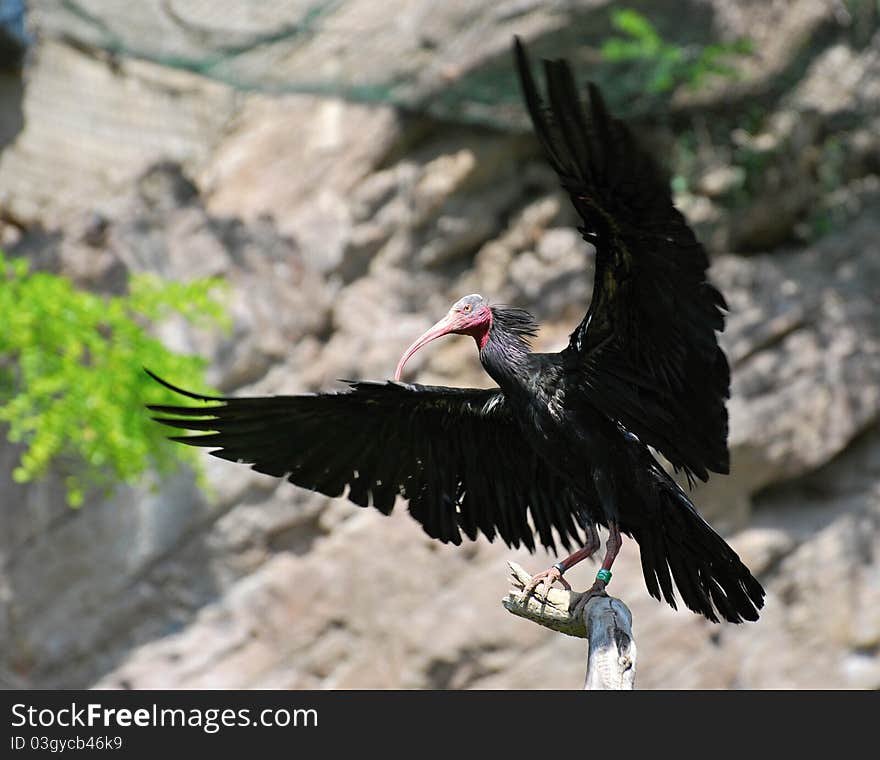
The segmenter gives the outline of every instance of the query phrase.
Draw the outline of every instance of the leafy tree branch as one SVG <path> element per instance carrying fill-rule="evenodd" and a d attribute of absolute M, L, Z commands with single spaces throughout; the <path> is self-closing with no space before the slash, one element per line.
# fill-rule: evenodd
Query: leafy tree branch
<path fill-rule="evenodd" d="M 229 321 L 214 294 L 221 281 L 212 278 L 185 283 L 164 281 L 150 274 L 131 277 L 128 295 L 107 297 L 76 288 L 67 278 L 44 272 L 31 272 L 25 260 L 10 258 L 0 252 L 0 403 L 0 423 L 6 423 L 8 439 L 25 447 L 12 478 L 26 483 L 45 474 L 50 466 L 64 473 L 69 505 L 80 506 L 88 488 L 109 488 L 117 482 L 135 483 L 150 466 L 164 473 L 180 462 L 181 457 L 194 462 L 191 452 L 163 445 L 161 432 L 150 421 L 143 404 L 168 402 L 168 393 L 145 375 L 143 366 L 202 388 L 203 359 L 173 353 L 151 334 L 149 327 L 175 314 L 196 325 L 224 325 Z"/>

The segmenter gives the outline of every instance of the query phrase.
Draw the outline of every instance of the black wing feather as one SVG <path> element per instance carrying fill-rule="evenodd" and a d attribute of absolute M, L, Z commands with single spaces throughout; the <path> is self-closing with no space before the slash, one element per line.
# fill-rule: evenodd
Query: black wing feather
<path fill-rule="evenodd" d="M 286 478 L 297 485 L 337 497 L 348 487 L 347 498 L 361 506 L 371 506 L 388 515 L 398 495 L 409 501 L 409 511 L 432 537 L 455 544 L 462 543 L 462 531 L 471 540 L 481 531 L 490 541 L 498 534 L 508 545 L 535 548 L 531 521 L 540 526 L 539 537 L 544 545 L 555 551 L 553 528 L 564 547 L 582 541 L 571 515 L 578 509 L 565 487 L 524 441 L 500 390 L 464 389 L 394 383 L 351 382 L 347 391 L 312 395 L 234 398 L 199 395 L 179 388 L 149 372 L 155 380 L 176 393 L 204 403 L 200 406 L 150 405 L 156 421 L 172 428 L 195 431 L 197 435 L 172 437 L 175 442 L 214 449 L 210 454 L 231 461 L 249 463 L 255 471 Z"/>
<path fill-rule="evenodd" d="M 544 61 L 549 106 L 545 106 L 533 80 L 527 55 L 519 39 L 515 43 L 515 56 L 525 102 L 539 140 L 584 223 L 580 230 L 597 249 L 593 298 L 582 322 L 573 332 L 564 355 L 571 385 L 588 394 L 595 405 L 691 476 L 707 479 L 709 471 L 729 471 L 727 400 L 730 380 L 727 359 L 718 345 L 716 332 L 723 330 L 725 299 L 707 280 L 708 256 L 672 201 L 667 179 L 657 162 L 639 145 L 626 125 L 610 115 L 597 86 L 589 84 L 587 108 L 581 103 L 570 67 L 565 61 Z"/>

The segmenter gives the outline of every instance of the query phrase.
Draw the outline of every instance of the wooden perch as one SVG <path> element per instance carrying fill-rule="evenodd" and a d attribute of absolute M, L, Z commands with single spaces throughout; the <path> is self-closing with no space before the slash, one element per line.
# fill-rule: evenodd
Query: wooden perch
<path fill-rule="evenodd" d="M 543 585 L 525 601 L 521 592 L 532 578 L 519 564 L 510 562 L 513 588 L 502 601 L 505 608 L 512 613 L 559 632 L 589 640 L 586 678 L 584 688 L 590 690 L 633 689 L 637 652 L 632 632 L 632 614 L 625 604 L 617 598 L 605 596 L 593 598 L 587 603 L 583 616 L 573 617 L 570 611 L 579 595 L 575 592 L 552 588 L 546 593 Z"/>

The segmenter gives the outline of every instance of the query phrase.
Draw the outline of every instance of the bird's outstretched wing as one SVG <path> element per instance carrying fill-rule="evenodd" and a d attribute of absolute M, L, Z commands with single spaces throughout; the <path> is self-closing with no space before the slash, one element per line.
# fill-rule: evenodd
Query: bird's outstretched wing
<path fill-rule="evenodd" d="M 334 497 L 345 494 L 353 503 L 389 514 L 398 495 L 409 501 L 409 511 L 431 537 L 456 544 L 462 541 L 461 533 L 474 540 L 480 531 L 491 540 L 498 534 L 508 545 L 534 548 L 533 527 L 544 546 L 555 550 L 553 529 L 564 548 L 582 543 L 577 517 L 578 509 L 571 494 L 539 460 L 522 437 L 500 390 L 464 389 L 385 382 L 351 382 L 349 391 L 308 395 L 240 398 L 207 397 L 184 391 L 150 373 L 153 378 L 175 392 L 210 404 L 198 406 L 149 405 L 160 424 L 205 434 L 173 437 L 173 441 L 216 449 L 210 454 L 227 460 L 248 463 L 255 470 Z"/>
<path fill-rule="evenodd" d="M 584 223 L 579 229 L 596 250 L 594 289 L 589 309 L 563 353 L 574 381 L 600 409 L 664 455 L 678 469 L 705 480 L 709 471 L 729 471 L 727 403 L 730 375 L 726 357 L 718 345 L 716 331 L 723 331 L 725 302 L 719 291 L 707 281 L 708 257 L 672 200 L 669 185 L 657 162 L 639 145 L 626 125 L 609 115 L 598 87 L 589 83 L 587 103 L 581 103 L 570 68 L 565 61 L 544 61 L 548 106 L 543 103 L 532 77 L 525 50 L 518 38 L 515 43 L 516 62 L 526 105 L 538 137 Z"/>

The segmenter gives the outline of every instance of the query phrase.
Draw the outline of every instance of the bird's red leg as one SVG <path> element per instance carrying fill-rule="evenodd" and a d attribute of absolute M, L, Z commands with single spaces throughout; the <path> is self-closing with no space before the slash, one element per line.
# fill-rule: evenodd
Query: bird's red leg
<path fill-rule="evenodd" d="M 566 590 L 571 590 L 570 584 L 562 577 L 563 573 L 581 561 L 591 556 L 597 551 L 601 544 L 598 533 L 594 525 L 590 524 L 587 529 L 587 542 L 585 546 L 557 563 L 547 570 L 534 575 L 523 590 L 523 598 L 527 599 L 543 581 L 545 585 L 545 594 L 556 581 L 560 582 Z"/>
<path fill-rule="evenodd" d="M 609 537 L 606 543 L 606 554 L 596 580 L 591 588 L 579 595 L 577 600 L 571 610 L 571 616 L 576 617 L 581 615 L 587 603 L 591 598 L 605 594 L 605 589 L 610 579 L 610 569 L 622 545 L 622 539 L 617 522 L 609 521 Z M 607 575 L 607 579 L 603 579 L 603 575 Z"/>

